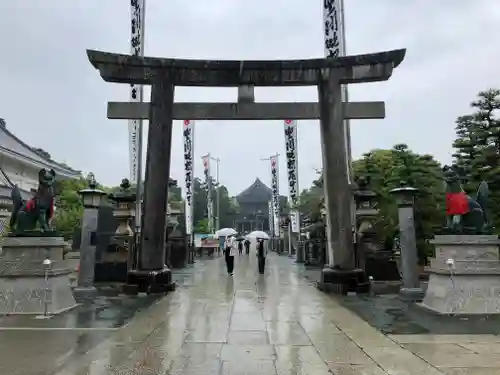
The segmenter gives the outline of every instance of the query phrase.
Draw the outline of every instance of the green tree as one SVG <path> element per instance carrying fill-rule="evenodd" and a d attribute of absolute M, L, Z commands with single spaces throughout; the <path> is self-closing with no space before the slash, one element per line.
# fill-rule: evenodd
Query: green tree
<path fill-rule="evenodd" d="M 455 166 L 460 170 L 461 176 L 464 180 L 465 184 L 465 190 L 470 191 L 471 185 L 474 179 L 474 169 L 479 150 L 479 146 L 477 137 L 478 133 L 478 125 L 473 114 L 457 117 L 455 130 L 457 137 L 453 143 L 453 147 L 457 150 L 453 154 Z"/>
<path fill-rule="evenodd" d="M 214 218 L 217 214 L 217 191 L 219 191 L 220 207 L 219 205 L 220 225 L 221 228 L 233 226 L 233 221 L 234 217 L 237 212 L 237 207 L 234 203 L 233 199 L 230 196 L 227 188 L 223 185 L 217 186 L 216 180 L 212 179 L 211 184 L 211 195 L 213 206 L 213 212 Z M 206 183 L 199 178 L 195 178 L 193 182 L 193 186 L 194 222 L 197 223 L 207 218 L 207 202 Z M 216 223 L 214 219 L 214 226 Z"/>
<path fill-rule="evenodd" d="M 317 222 L 321 220 L 321 209 L 322 201 L 324 196 L 323 185 L 323 178 L 321 172 L 322 171 L 318 171 L 318 178 L 314 181 L 309 189 L 305 189 L 300 193 L 298 206 L 296 207 L 303 216 L 308 218 L 313 223 Z"/>
<path fill-rule="evenodd" d="M 194 178 L 193 183 L 193 199 L 192 199 L 194 207 L 193 218 L 193 223 L 197 223 L 205 219 L 207 215 L 206 210 L 207 212 L 207 201 L 206 192 L 203 184 L 200 178 Z"/>
<path fill-rule="evenodd" d="M 229 195 L 228 189 L 224 185 L 218 186 L 214 196 L 218 196 L 217 195 L 217 191 L 219 194 L 220 204 L 219 208 L 220 212 L 220 228 L 228 228 L 233 227 L 233 220 L 237 212 L 237 208 L 234 204 L 233 201 Z M 217 203 L 216 197 L 214 199 L 214 205 L 218 204 Z"/>
<path fill-rule="evenodd" d="M 469 194 L 473 194 L 482 180 L 487 180 L 490 190 L 490 211 L 494 226 L 498 228 L 500 224 L 500 121 L 497 114 L 500 109 L 500 89 L 490 89 L 478 93 L 476 100 L 471 103 L 474 113 L 459 117 L 457 121 L 456 133 L 457 137 L 453 145 L 456 150 L 454 161 L 462 174 L 465 182 L 464 188 Z"/>
<path fill-rule="evenodd" d="M 404 144 L 394 145 L 392 150 L 373 150 L 354 162 L 355 175 L 368 177 L 370 181 L 370 187 L 378 194 L 379 208 L 380 212 L 375 223 L 376 230 L 383 242 L 389 242 L 396 232 L 398 224 L 397 209 L 394 197 L 388 192 L 392 189 L 399 187 L 401 181 L 405 182 L 419 190 L 415 203 L 415 223 L 417 235 L 417 245 L 421 262 L 425 261 L 431 250 L 428 240 L 434 235 L 435 231 L 444 221 L 444 199 L 441 166 L 431 155 L 422 155 L 414 153 Z"/>
<path fill-rule="evenodd" d="M 197 222 L 194 228 L 194 232 L 196 233 L 209 234 L 210 232 L 209 226 L 209 222 L 207 218 L 206 218 Z"/>
<path fill-rule="evenodd" d="M 78 179 L 57 180 L 56 190 L 58 194 L 56 197 L 56 212 L 54 220 L 55 228 L 66 240 L 72 239 L 75 229 L 79 227 L 83 213 L 83 205 L 81 197 L 78 192 L 83 189 L 88 188 L 88 183 L 83 177 Z"/>
<path fill-rule="evenodd" d="M 83 203 L 79 191 L 88 188 L 88 179 L 81 177 L 77 179 L 56 180 L 55 188 L 56 194 L 56 211 L 54 219 L 54 225 L 56 230 L 67 240 L 72 239 L 75 229 L 80 227 L 83 214 Z M 108 188 L 97 183 L 97 188 L 106 192 L 111 192 L 114 188 Z"/>

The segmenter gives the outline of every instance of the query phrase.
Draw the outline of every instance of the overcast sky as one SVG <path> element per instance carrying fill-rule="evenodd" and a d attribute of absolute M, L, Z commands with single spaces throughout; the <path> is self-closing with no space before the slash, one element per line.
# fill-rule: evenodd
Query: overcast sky
<path fill-rule="evenodd" d="M 129 54 L 129 0 L 91 0 L 79 1 L 57 0 L 0 1 L 0 29 L 2 36 L 0 55 L 0 114 L 7 122 L 9 129 L 29 144 L 46 149 L 54 159 L 86 172 L 93 171 L 99 181 L 107 185 L 115 185 L 129 173 L 127 121 L 106 120 L 106 101 L 128 101 L 128 86 L 103 82 L 86 58 L 86 48 Z M 442 162 L 450 162 L 455 117 L 469 112 L 469 103 L 479 90 L 500 86 L 500 40 L 498 33 L 500 10 L 497 0 L 346 0 L 347 49 L 349 54 L 367 53 L 407 47 L 406 59 L 388 82 L 350 86 L 350 100 L 386 100 L 386 120 L 352 121 L 353 156 L 357 157 L 373 148 L 388 148 L 397 143 L 406 143 L 416 152 L 432 154 Z M 146 55 L 166 57 L 232 59 L 310 58 L 323 56 L 322 0 L 147 0 Z M 283 122 L 200 122 L 196 123 L 196 175 L 202 176 L 201 156 L 209 152 L 221 158 L 220 179 L 235 196 L 257 177 L 270 184 L 269 165 L 259 159 L 284 150 Z M 318 122 L 302 120 L 299 124 L 299 168 L 301 188 L 308 187 L 321 163 Z M 256 89 L 256 101 L 317 101 L 316 88 L 308 88 Z M 177 101 L 235 101 L 237 89 L 177 88 Z M 182 183 L 183 173 L 181 123 L 175 122 L 171 175 Z M 285 159 L 280 160 L 282 190 L 286 190 Z"/>

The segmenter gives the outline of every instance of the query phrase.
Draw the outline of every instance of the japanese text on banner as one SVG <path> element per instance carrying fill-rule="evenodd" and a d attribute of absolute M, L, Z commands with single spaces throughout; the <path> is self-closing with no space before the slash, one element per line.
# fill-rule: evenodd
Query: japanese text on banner
<path fill-rule="evenodd" d="M 298 185 L 298 155 L 297 126 L 297 122 L 292 120 L 284 120 L 285 145 L 287 164 L 288 186 L 290 202 L 292 209 L 290 215 L 292 229 L 292 232 L 297 233 L 300 231 L 299 213 L 294 209 L 298 203 L 299 186 Z"/>
<path fill-rule="evenodd" d="M 272 195 L 273 207 L 274 215 L 273 220 L 275 236 L 279 238 L 280 232 L 279 223 L 280 211 L 279 192 L 278 159 L 277 155 L 270 158 L 271 166 L 271 183 Z"/>
<path fill-rule="evenodd" d="M 143 56 L 143 30 L 144 0 L 131 0 L 131 31 L 130 42 L 131 54 L 137 56 Z M 137 183 L 138 177 L 138 163 L 139 141 L 139 134 L 141 120 L 135 119 L 133 120 L 129 120 L 129 146 L 130 180 L 133 184 Z M 142 87 L 138 85 L 132 84 L 130 86 L 130 102 L 138 102 L 142 101 Z"/>
<path fill-rule="evenodd" d="M 268 203 L 269 221 L 269 228 L 270 232 L 274 235 L 274 217 L 273 202 L 271 199 Z"/>
<path fill-rule="evenodd" d="M 325 57 L 330 58 L 338 58 L 346 55 L 346 50 L 343 20 L 343 0 L 323 0 L 324 37 Z M 344 120 L 344 131 L 345 151 L 347 156 L 346 161 L 346 166 L 349 184 L 351 181 L 351 162 L 350 137 L 349 120 Z M 347 85 L 342 85 L 342 89 L 341 94 L 343 103 L 344 102 L 348 101 L 348 92 Z"/>
<path fill-rule="evenodd" d="M 183 124 L 184 158 L 185 182 L 185 211 L 186 229 L 186 233 L 190 235 L 193 231 L 193 175 L 194 167 L 193 163 L 194 153 L 194 122 L 188 120 L 184 120 Z"/>
<path fill-rule="evenodd" d="M 325 37 L 324 39 L 325 55 L 327 57 L 336 58 L 341 56 L 345 53 L 343 43 L 342 28 L 340 11 L 340 0 L 323 0 L 323 7 L 324 33 Z"/>
<path fill-rule="evenodd" d="M 212 186 L 211 185 L 210 159 L 210 158 L 210 154 L 202 158 L 204 167 L 205 185 L 207 201 L 207 217 L 209 225 L 210 231 L 214 230 L 213 229 L 213 212 L 211 190 Z"/>

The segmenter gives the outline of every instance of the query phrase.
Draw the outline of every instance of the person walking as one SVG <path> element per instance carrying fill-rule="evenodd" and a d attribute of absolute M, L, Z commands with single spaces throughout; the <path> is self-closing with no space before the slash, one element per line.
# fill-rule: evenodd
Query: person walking
<path fill-rule="evenodd" d="M 242 240 L 238 240 L 238 251 L 239 255 L 242 255 L 243 251 L 243 242 Z"/>
<path fill-rule="evenodd" d="M 234 258 L 236 254 L 236 243 L 235 239 L 233 235 L 230 235 L 226 237 L 225 246 L 224 253 L 225 251 L 225 260 L 228 274 L 231 276 L 234 274 Z"/>
<path fill-rule="evenodd" d="M 246 254 L 248 255 L 250 252 L 250 242 L 247 238 L 244 243 L 245 247 Z"/>
<path fill-rule="evenodd" d="M 267 252 L 265 248 L 264 240 L 262 239 L 257 239 L 257 249 L 258 265 L 258 269 L 260 274 L 264 274 L 265 267 L 265 263 Z"/>

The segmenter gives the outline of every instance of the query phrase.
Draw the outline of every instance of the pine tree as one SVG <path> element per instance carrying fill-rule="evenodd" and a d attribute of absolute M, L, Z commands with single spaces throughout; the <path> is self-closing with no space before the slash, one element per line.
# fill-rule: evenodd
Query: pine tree
<path fill-rule="evenodd" d="M 498 118 L 498 112 L 500 109 L 500 90 L 496 89 L 490 89 L 479 93 L 477 98 L 471 105 L 475 110 L 473 117 L 477 125 L 476 132 L 476 147 L 477 151 L 472 168 L 472 178 L 475 190 L 481 180 L 486 180 L 491 191 L 489 208 L 495 228 L 500 228 L 500 121 Z"/>
<path fill-rule="evenodd" d="M 474 196 L 479 184 L 483 180 L 487 181 L 491 192 L 489 210 L 495 227 L 500 228 L 500 120 L 497 115 L 500 108 L 500 90 L 490 89 L 486 91 L 479 92 L 475 101 L 471 103 L 471 107 L 475 110 L 472 114 L 459 117 L 456 122 L 456 131 L 457 137 L 452 146 L 456 149 L 454 161 L 464 181 L 464 190 L 472 196 Z"/>
<path fill-rule="evenodd" d="M 463 180 L 465 190 L 470 193 L 473 188 L 476 184 L 476 175 L 474 171 L 474 167 L 479 153 L 479 147 L 477 138 L 479 125 L 475 120 L 475 116 L 471 115 L 457 117 L 455 130 L 457 137 L 453 144 L 456 151 L 453 155 L 454 159 L 454 164 L 460 172 L 460 175 Z"/>

